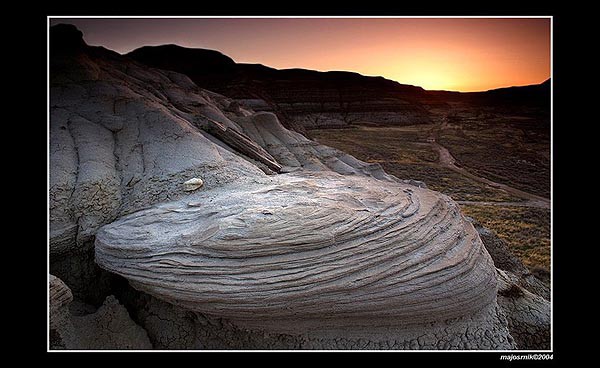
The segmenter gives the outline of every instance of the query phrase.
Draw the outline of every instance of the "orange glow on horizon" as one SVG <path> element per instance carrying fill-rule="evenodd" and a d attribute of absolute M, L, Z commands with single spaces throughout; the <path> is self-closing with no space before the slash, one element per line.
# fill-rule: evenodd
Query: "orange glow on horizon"
<path fill-rule="evenodd" d="M 430 90 L 479 91 L 503 87 L 541 83 L 550 77 L 550 18 L 527 19 L 505 18 L 372 18 L 362 19 L 292 18 L 258 19 L 238 18 L 229 19 L 54 19 L 51 23 L 73 23 L 83 31 L 85 40 L 92 45 L 102 45 L 123 54 L 141 46 L 172 43 L 187 47 L 214 49 L 226 54 L 239 63 L 258 63 L 279 69 L 294 68 L 354 71 L 365 75 L 380 76 L 406 84 L 412 84 Z"/>

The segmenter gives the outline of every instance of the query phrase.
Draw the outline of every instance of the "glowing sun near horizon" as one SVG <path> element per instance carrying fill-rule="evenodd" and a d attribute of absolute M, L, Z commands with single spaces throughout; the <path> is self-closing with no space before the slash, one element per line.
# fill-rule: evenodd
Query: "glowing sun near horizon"
<path fill-rule="evenodd" d="M 300 68 L 324 71 L 333 70 L 352 71 L 371 76 L 381 76 L 406 84 L 417 85 L 429 90 L 480 91 L 497 88 L 541 83 L 551 76 L 551 17 L 510 18 L 300 18 L 278 17 L 271 18 L 51 18 L 51 24 L 68 23 L 76 25 L 84 34 L 84 38 L 90 45 L 100 45 L 123 54 L 146 45 L 176 44 L 186 47 L 218 50 L 239 63 L 258 63 L 279 69 Z"/>

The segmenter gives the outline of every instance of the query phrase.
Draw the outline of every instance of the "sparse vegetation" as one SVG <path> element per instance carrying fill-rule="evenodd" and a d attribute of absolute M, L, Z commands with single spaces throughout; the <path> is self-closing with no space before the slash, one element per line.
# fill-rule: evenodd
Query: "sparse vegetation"
<path fill-rule="evenodd" d="M 310 131 L 311 137 L 323 144 L 334 147 L 349 153 L 361 160 L 368 162 L 378 162 L 389 173 L 403 179 L 413 179 L 425 182 L 429 188 L 444 193 L 459 201 L 490 201 L 495 202 L 520 200 L 502 190 L 485 185 L 437 164 L 438 154 L 427 140 L 431 126 L 421 126 L 403 127 L 368 127 L 358 126 L 353 129 L 323 129 Z"/>
<path fill-rule="evenodd" d="M 550 131 L 547 122 L 536 117 L 524 116 L 499 116 L 491 114 L 484 114 L 476 118 L 450 119 L 451 125 L 441 131 L 439 137 L 439 143 L 446 147 L 464 168 L 475 174 L 500 183 L 506 184 L 518 189 L 547 198 L 550 198 Z"/>
<path fill-rule="evenodd" d="M 529 269 L 540 274 L 550 271 L 550 212 L 546 209 L 523 207 L 499 206 L 471 205 L 462 205 L 462 209 L 465 214 L 477 220 L 484 226 L 496 232 L 499 237 L 506 241 L 510 248 L 524 263 Z"/>
<path fill-rule="evenodd" d="M 413 179 L 425 182 L 430 189 L 441 192 L 448 195 L 458 201 L 487 201 L 491 202 L 520 201 L 520 199 L 514 197 L 502 190 L 496 189 L 472 180 L 449 169 L 436 165 L 401 163 L 387 161 L 381 163 L 385 170 L 389 173 L 403 179 Z"/>
<path fill-rule="evenodd" d="M 381 163 L 390 162 L 414 164 L 412 163 L 435 163 L 438 159 L 438 155 L 426 141 L 427 134 L 414 129 L 408 129 L 389 127 L 374 127 L 357 126 L 347 129 L 322 129 L 310 131 L 310 136 L 322 143 L 345 151 L 364 161 Z"/>
<path fill-rule="evenodd" d="M 310 131 L 310 136 L 323 144 L 343 150 L 364 161 L 380 163 L 387 172 L 403 179 L 409 178 L 425 182 L 429 188 L 446 194 L 458 201 L 483 202 L 507 202 L 496 205 L 476 204 L 462 205 L 464 213 L 476 219 L 485 226 L 493 230 L 506 241 L 511 249 L 531 270 L 543 277 L 550 271 L 550 214 L 549 209 L 512 206 L 508 202 L 520 202 L 524 200 L 498 188 L 486 185 L 438 163 L 438 153 L 429 142 L 436 125 L 394 126 L 361 125 L 346 129 L 319 129 Z M 437 141 L 449 150 L 456 160 L 456 164 L 478 176 L 541 196 L 550 197 L 550 140 L 548 122 L 534 119 L 521 111 L 521 116 L 510 116 L 500 111 L 473 111 L 457 109 L 437 134 Z M 530 116 L 540 116 L 538 111 Z"/>

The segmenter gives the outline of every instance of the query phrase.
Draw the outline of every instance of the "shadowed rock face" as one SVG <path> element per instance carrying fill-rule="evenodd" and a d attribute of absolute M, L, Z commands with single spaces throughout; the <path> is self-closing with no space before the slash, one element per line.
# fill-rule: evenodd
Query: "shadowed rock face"
<path fill-rule="evenodd" d="M 550 290 L 548 286 L 531 274 L 521 261 L 508 251 L 508 245 L 492 231 L 484 227 L 473 219 L 467 218 L 474 226 L 498 269 L 498 302 L 506 312 L 510 331 L 519 348 L 536 349 L 550 349 Z"/>
<path fill-rule="evenodd" d="M 62 280 L 53 275 L 49 275 L 50 337 L 50 349 L 151 349 L 152 347 L 145 331 L 131 320 L 127 311 L 114 296 L 107 297 L 102 306 L 96 312 L 81 316 L 75 315 L 69 311 L 69 304 L 74 300 L 71 291 Z"/>
<path fill-rule="evenodd" d="M 284 128 L 272 113 L 258 113 L 235 105 L 229 98 L 201 89 L 181 74 L 149 68 L 104 49 L 87 46 L 54 55 L 51 63 L 50 186 L 50 248 L 53 259 L 69 258 L 82 245 L 94 240 L 96 261 L 102 268 L 126 278 L 132 286 L 166 302 L 210 318 L 225 318 L 252 336 L 289 334 L 291 343 L 318 348 L 364 348 L 375 344 L 381 348 L 463 349 L 467 348 L 508 349 L 515 347 L 503 310 L 498 307 L 496 270 L 474 227 L 463 218 L 456 204 L 445 195 L 411 185 L 382 171 L 378 165 L 369 165 L 339 151 L 318 144 Z M 194 177 L 202 180 L 204 186 L 190 193 L 184 184 Z M 237 138 L 228 142 L 228 135 L 211 134 L 215 122 Z M 195 346 L 215 347 L 202 338 L 211 334 L 197 333 Z M 265 165 L 266 159 L 282 168 L 277 176 Z M 238 348 L 251 343 L 236 342 Z"/>
<path fill-rule="evenodd" d="M 548 300 L 541 296 L 529 291 L 526 287 L 531 286 L 526 284 L 522 286 L 524 280 L 511 272 L 499 270 L 499 283 L 498 302 L 506 313 L 508 317 L 508 322 L 511 333 L 518 347 L 533 349 L 551 349 L 550 332 L 551 308 Z"/>

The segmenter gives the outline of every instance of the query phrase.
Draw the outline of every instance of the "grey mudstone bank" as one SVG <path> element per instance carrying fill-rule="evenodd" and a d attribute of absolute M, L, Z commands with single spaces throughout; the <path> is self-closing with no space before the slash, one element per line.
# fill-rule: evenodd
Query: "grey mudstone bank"
<path fill-rule="evenodd" d="M 51 269 L 67 283 L 77 298 L 90 298 L 89 289 L 101 284 L 98 300 L 112 292 L 111 274 L 123 277 L 133 289 L 119 290 L 136 324 L 125 317 L 123 307 L 111 296 L 96 313 L 120 326 L 128 323 L 134 331 L 143 331 L 155 348 L 240 349 L 511 349 L 520 347 L 510 327 L 522 330 L 532 323 L 523 316 L 523 305 L 540 305 L 534 296 L 502 303 L 497 294 L 515 281 L 500 274 L 472 224 L 465 219 L 451 198 L 386 174 L 378 164 L 368 164 L 335 149 L 323 146 L 283 127 L 272 112 L 257 113 L 234 104 L 229 98 L 199 88 L 184 75 L 147 67 L 106 49 L 86 46 L 75 28 L 55 25 L 51 37 L 50 204 L 50 239 Z M 149 347 L 141 332 L 131 339 L 88 316 L 86 322 L 98 327 L 77 343 L 83 348 Z M 191 191 L 189 179 L 200 179 Z M 59 305 L 69 297 L 59 293 Z M 68 344 L 76 344 L 70 337 L 61 338 Z M 65 331 L 61 336 L 81 336 Z M 105 272 L 90 263 L 92 258 Z"/>
<path fill-rule="evenodd" d="M 93 349 L 153 349 L 145 330 L 132 321 L 127 311 L 114 296 L 108 296 L 101 307 L 96 312 L 83 315 L 73 312 L 69 307 L 73 300 L 71 290 L 58 278 L 53 275 L 49 275 L 50 301 L 50 349 L 86 350 Z"/>

